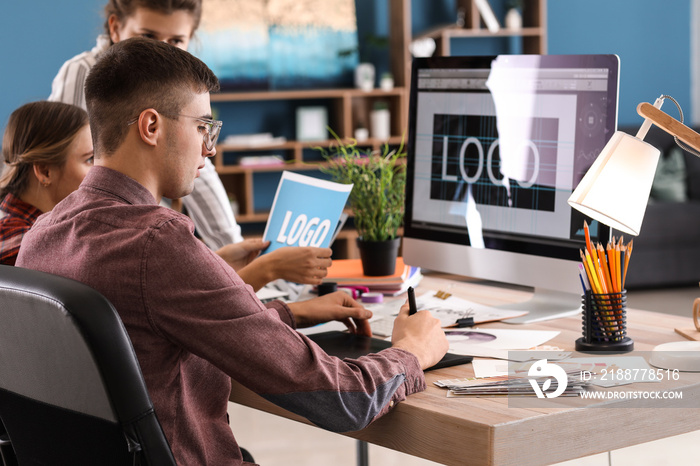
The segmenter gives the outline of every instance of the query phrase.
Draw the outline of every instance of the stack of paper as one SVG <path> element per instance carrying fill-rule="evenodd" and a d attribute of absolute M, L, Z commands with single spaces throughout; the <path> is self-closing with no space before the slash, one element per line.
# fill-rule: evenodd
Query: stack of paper
<path fill-rule="evenodd" d="M 375 292 L 380 292 L 386 295 L 397 295 L 406 291 L 409 286 L 416 286 L 423 277 L 419 267 L 410 266 L 405 264 L 402 257 L 398 257 L 394 274 L 385 276 L 370 276 L 364 275 L 360 259 L 354 259 L 334 260 L 330 268 L 324 282 L 335 282 L 340 286 L 364 286 Z"/>
<path fill-rule="evenodd" d="M 448 396 L 494 396 L 498 395 L 513 396 L 537 396 L 530 379 L 541 386 L 547 381 L 548 377 L 515 378 L 506 376 L 490 378 L 486 381 L 479 379 L 441 380 L 434 382 L 437 386 L 448 389 Z M 579 396 L 581 392 L 585 391 L 589 384 L 577 377 L 578 373 L 569 373 L 566 389 L 558 396 Z"/>

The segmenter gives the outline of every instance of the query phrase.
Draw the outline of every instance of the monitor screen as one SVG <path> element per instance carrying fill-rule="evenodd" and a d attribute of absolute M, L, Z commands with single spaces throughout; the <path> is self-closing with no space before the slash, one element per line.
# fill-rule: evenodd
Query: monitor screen
<path fill-rule="evenodd" d="M 416 58 L 413 63 L 410 100 L 404 254 L 406 262 L 429 269 L 536 288 L 535 301 L 529 303 L 530 318 L 520 320 L 538 320 L 545 307 L 575 306 L 570 313 L 578 310 L 582 289 L 578 274 L 580 251 L 585 244 L 584 221 L 588 223 L 592 241 L 607 243 L 610 233 L 607 227 L 589 219 L 567 205 L 567 199 L 616 129 L 618 90 L 619 60 L 615 55 L 502 55 L 496 56 Z M 567 305 L 555 303 L 559 299 L 567 301 Z M 556 313 L 548 310 L 547 319 Z"/>

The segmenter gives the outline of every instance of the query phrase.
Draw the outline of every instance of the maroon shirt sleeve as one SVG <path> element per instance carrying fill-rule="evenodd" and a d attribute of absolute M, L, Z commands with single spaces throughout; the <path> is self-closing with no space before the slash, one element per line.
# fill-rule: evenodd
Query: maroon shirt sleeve
<path fill-rule="evenodd" d="M 226 263 L 192 235 L 186 222 L 176 218 L 152 230 L 144 251 L 142 285 L 146 313 L 154 330 L 194 354 L 209 361 L 227 374 L 252 390 L 286 409 L 293 411 L 326 428 L 338 431 L 359 430 L 409 394 L 425 389 L 424 375 L 414 355 L 399 349 L 390 349 L 355 360 L 342 360 L 328 355 L 313 342 L 294 330 L 294 319 L 287 306 L 279 302 L 264 306 L 252 290 Z M 173 255 L 173 245 L 177 245 L 177 253 Z"/>

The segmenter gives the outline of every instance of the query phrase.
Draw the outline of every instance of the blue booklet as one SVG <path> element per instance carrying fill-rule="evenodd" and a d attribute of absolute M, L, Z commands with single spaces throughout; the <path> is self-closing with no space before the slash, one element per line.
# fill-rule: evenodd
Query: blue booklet
<path fill-rule="evenodd" d="M 263 237 L 264 240 L 270 240 L 270 246 L 263 252 L 267 253 L 284 246 L 301 246 L 328 247 L 342 223 L 344 207 L 353 185 L 336 183 L 287 171 L 284 171 L 277 189 Z"/>

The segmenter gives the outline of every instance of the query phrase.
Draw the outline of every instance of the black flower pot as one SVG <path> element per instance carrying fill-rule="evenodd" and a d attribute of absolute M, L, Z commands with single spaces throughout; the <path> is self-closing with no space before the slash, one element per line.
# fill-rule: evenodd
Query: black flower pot
<path fill-rule="evenodd" d="M 394 274 L 401 238 L 399 237 L 385 241 L 365 241 L 359 238 L 357 239 L 357 243 L 359 250 L 364 274 L 368 276 L 385 276 Z"/>

